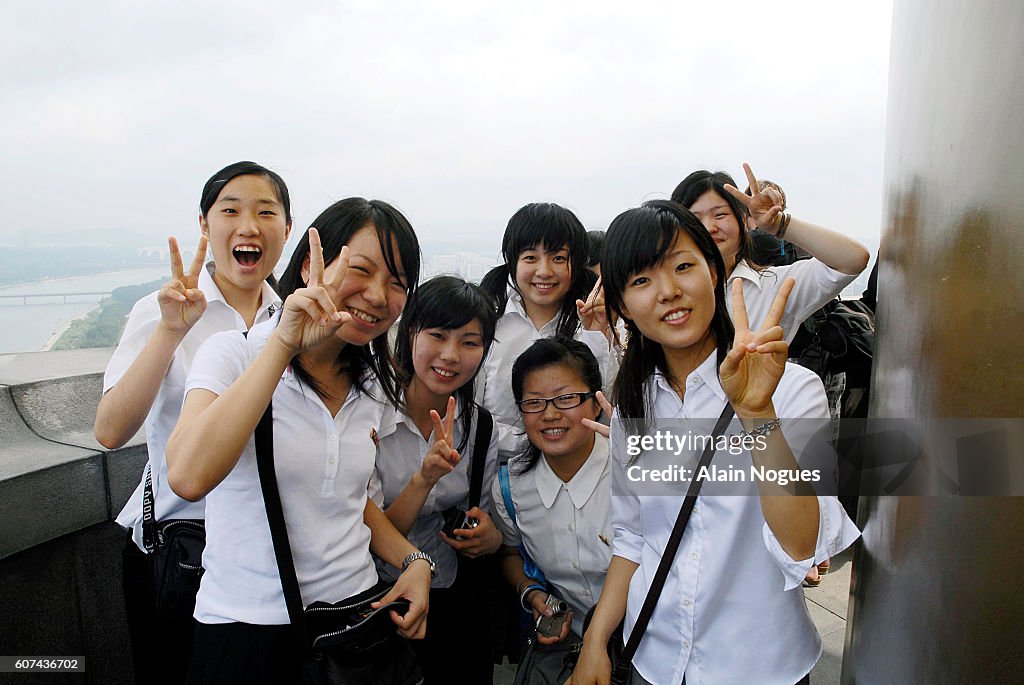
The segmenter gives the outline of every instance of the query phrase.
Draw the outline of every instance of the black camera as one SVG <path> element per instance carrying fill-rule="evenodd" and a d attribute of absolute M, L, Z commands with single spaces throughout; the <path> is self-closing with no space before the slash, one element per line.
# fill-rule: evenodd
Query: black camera
<path fill-rule="evenodd" d="M 475 518 L 468 516 L 466 512 L 457 507 L 452 507 L 442 512 L 443 522 L 442 531 L 447 537 L 459 540 L 465 539 L 460 536 L 455 535 L 454 531 L 460 529 L 471 529 L 479 526 L 479 520 Z"/>

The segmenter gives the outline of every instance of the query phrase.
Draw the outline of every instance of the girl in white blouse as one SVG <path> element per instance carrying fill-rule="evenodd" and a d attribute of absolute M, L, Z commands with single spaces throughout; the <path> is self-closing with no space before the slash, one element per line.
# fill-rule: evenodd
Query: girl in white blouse
<path fill-rule="evenodd" d="M 149 459 L 139 485 L 116 520 L 130 532 L 124 553 L 123 583 L 136 682 L 182 681 L 188 668 L 194 622 L 186 606 L 179 616 L 156 608 L 153 583 L 152 539 L 144 539 L 143 500 L 147 479 L 151 482 L 153 519 L 164 526 L 175 520 L 203 520 L 205 508 L 203 501 L 189 502 L 177 496 L 167 485 L 166 444 L 180 414 L 187 375 L 200 345 L 219 331 L 244 331 L 270 318 L 280 302 L 270 281 L 292 226 L 289 191 L 280 175 L 252 161 L 233 162 L 213 175 L 204 185 L 199 204 L 200 243 L 189 269 L 185 270 L 177 240 L 168 238 L 172 278 L 160 290 L 141 299 L 133 306 L 122 336 L 107 367 L 94 427 L 96 440 L 111 450 L 125 445 L 144 425 Z M 213 259 L 205 261 L 208 245 Z"/>
<path fill-rule="evenodd" d="M 402 534 L 436 561 L 437 573 L 431 584 L 431 618 L 425 640 L 414 645 L 427 683 L 488 682 L 492 679 L 491 623 L 484 597 L 497 577 L 487 557 L 499 548 L 501 537 L 490 517 L 489 484 L 495 473 L 498 449 L 498 427 L 493 425 L 487 444 L 476 445 L 479 412 L 474 402 L 474 379 L 494 337 L 496 315 L 489 297 L 477 286 L 454 276 L 439 276 L 420 285 L 402 316 L 398 328 L 395 359 L 403 394 L 403 407 L 389 406 L 382 422 L 371 494 Z M 446 512 L 456 507 L 477 522 L 475 527 L 455 529 L 453 538 L 442 533 Z M 479 506 L 469 507 L 472 469 L 483 467 Z M 382 578 L 393 581 L 401 570 L 382 562 L 378 564 Z M 459 645 L 459 658 L 453 658 L 452 645 Z"/>
<path fill-rule="evenodd" d="M 743 164 L 752 194 L 747 195 L 736 188 L 733 178 L 725 172 L 696 171 L 688 175 L 673 191 L 671 199 L 689 209 L 702 223 L 713 239 L 724 259 L 728 293 L 734 280 L 741 280 L 751 325 L 759 327 L 786 278 L 793 277 L 795 282 L 780 323 L 787 342 L 791 342 L 802 322 L 827 302 L 833 299 L 866 268 L 870 255 L 861 244 L 845 235 L 794 217 L 783 211 L 784 198 L 776 188 L 769 186 L 762 188 L 749 166 Z M 763 267 L 751 261 L 752 247 L 748 229 L 751 225 L 805 249 L 813 258 L 778 267 Z"/>
<path fill-rule="evenodd" d="M 494 298 L 499 317 L 494 344 L 485 362 L 477 393 L 478 402 L 490 411 L 497 421 L 513 426 L 521 426 L 520 415 L 512 397 L 510 382 L 512 365 L 517 357 L 537 339 L 560 335 L 583 341 L 593 352 L 608 379 L 618 361 L 610 353 L 610 344 L 605 332 L 598 330 L 584 330 L 578 317 L 576 302 L 588 299 L 597 280 L 596 275 L 587 268 L 589 245 L 585 229 L 576 216 L 568 209 L 552 203 L 534 203 L 522 207 L 510 218 L 503 237 L 502 252 L 505 263 L 489 272 L 481 282 L 481 287 Z"/>
<path fill-rule="evenodd" d="M 689 483 L 680 483 L 676 495 L 656 494 L 628 478 L 629 466 L 644 466 L 644 455 L 631 459 L 623 445 L 650 429 L 654 419 L 715 419 L 729 401 L 737 417 L 726 433 L 751 432 L 762 437 L 748 452 L 747 467 L 769 470 L 795 469 L 793 419 L 828 417 L 822 384 L 812 372 L 786 363 L 787 344 L 779 324 L 794 282 L 785 280 L 758 330 L 750 330 L 741 287 L 733 287 L 734 328 L 725 305 L 726 266 L 720 251 L 696 217 L 677 203 L 658 200 L 619 215 L 609 228 L 602 268 L 608 308 L 623 318 L 630 337 L 615 388 L 616 417 L 612 430 L 612 464 L 622 474 L 613 478 L 612 523 L 615 531 L 614 556 L 571 683 L 579 685 L 607 682 L 610 666 L 605 649 L 610 633 L 623 618 L 628 640 Z M 814 496 L 807 488 L 788 489 L 754 478 L 739 485 L 745 494 L 699 497 L 652 618 L 633 661 L 635 682 L 677 683 L 781 683 L 803 682 L 820 654 L 821 642 L 806 611 L 800 584 L 814 560 L 838 553 L 859 536 L 835 497 Z"/>
<path fill-rule="evenodd" d="M 180 419 L 167 447 L 169 485 L 186 500 L 207 499 L 207 544 L 196 610 L 197 622 L 189 682 L 296 682 L 301 656 L 295 650 L 256 467 L 253 431 L 272 398 L 275 464 L 285 521 L 303 606 L 319 601 L 336 602 L 370 589 L 379 582 L 370 551 L 405 570 L 382 602 L 404 597 L 412 604 L 403 618 L 392 612 L 392 619 L 406 637 L 423 637 L 432 567 L 366 495 L 385 400 L 398 401 L 386 336 L 418 278 L 420 255 L 417 239 L 405 217 L 387 203 L 354 198 L 338 201 L 321 214 L 299 244 L 280 282 L 286 300 L 279 318 L 251 330 L 246 338 L 235 332 L 214 335 L 201 350 L 191 371 Z"/>
<path fill-rule="evenodd" d="M 497 521 L 504 536 L 502 566 L 506 579 L 515 588 L 523 606 L 536 619 L 553 614 L 547 603 L 548 591 L 569 604 L 570 614 L 558 635 L 535 634 L 535 638 L 541 645 L 578 640 L 582 633 L 582 618 L 599 597 L 611 554 L 609 442 L 583 425 L 583 419 L 596 420 L 603 412 L 594 396 L 600 391 L 602 379 L 597 361 L 587 346 L 570 338 L 539 339 L 516 360 L 512 376 L 513 393 L 522 415 L 528 441 L 508 464 L 509 497 L 515 510 L 513 514 L 506 505 L 499 479 L 491 486 Z M 525 573 L 520 545 L 545 576 L 547 589 Z"/>

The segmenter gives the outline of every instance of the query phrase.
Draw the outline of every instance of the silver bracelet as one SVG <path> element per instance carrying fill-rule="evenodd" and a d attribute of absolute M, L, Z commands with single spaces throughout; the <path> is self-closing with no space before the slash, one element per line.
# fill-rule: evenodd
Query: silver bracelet
<path fill-rule="evenodd" d="M 764 437 L 781 427 L 781 421 L 778 417 L 753 428 L 751 431 L 741 431 L 741 438 L 751 438 Z"/>

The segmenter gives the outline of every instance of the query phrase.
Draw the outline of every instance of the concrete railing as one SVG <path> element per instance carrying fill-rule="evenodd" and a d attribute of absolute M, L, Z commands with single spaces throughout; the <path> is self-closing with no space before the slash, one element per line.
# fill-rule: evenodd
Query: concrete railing
<path fill-rule="evenodd" d="M 85 682 L 108 683 L 132 682 L 121 582 L 121 554 L 126 534 L 112 521 L 138 483 L 147 457 L 142 432 L 121 449 L 108 451 L 94 439 L 92 425 L 102 386 L 102 374 L 112 349 L 0 355 L 0 654 L 20 656 L 77 656 L 86 658 Z M 0 673 L 0 683 L 17 676 Z"/>

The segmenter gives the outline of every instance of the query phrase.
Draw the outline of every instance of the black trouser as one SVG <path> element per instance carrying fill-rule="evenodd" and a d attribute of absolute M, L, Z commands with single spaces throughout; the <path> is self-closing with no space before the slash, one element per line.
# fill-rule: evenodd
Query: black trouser
<path fill-rule="evenodd" d="M 197 623 L 195 630 L 195 641 L 192 666 L 189 670 L 187 681 L 190 685 L 216 685 L 236 683 L 273 685 L 302 682 L 301 660 L 296 652 L 291 625 L 254 625 L 242 623 L 210 624 Z"/>
<path fill-rule="evenodd" d="M 152 581 L 152 558 L 140 550 L 133 540 L 130 529 L 123 553 L 123 587 L 132 655 L 135 681 L 136 685 L 147 685 L 151 683 L 184 683 L 191 659 L 193 634 L 196 623 L 192 617 L 169 616 L 156 611 Z"/>
<path fill-rule="evenodd" d="M 423 672 L 425 685 L 448 685 L 452 683 L 471 685 L 489 685 L 493 682 L 494 662 L 492 654 L 495 606 L 493 590 L 501 580 L 497 576 L 497 568 L 492 559 L 469 560 L 460 557 L 458 576 L 452 587 L 431 590 L 426 636 L 424 640 L 415 640 L 410 643 L 417 655 Z"/>

